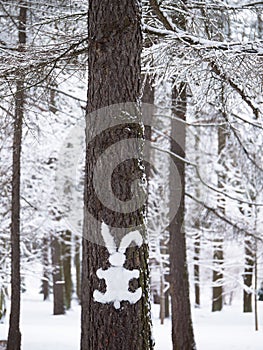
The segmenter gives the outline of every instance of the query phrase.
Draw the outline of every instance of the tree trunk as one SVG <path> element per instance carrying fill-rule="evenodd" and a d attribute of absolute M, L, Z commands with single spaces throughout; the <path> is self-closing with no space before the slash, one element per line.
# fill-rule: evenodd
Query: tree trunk
<path fill-rule="evenodd" d="M 245 237 L 245 266 L 243 278 L 244 282 L 244 285 L 249 288 L 253 287 L 252 286 L 252 281 L 254 265 L 254 258 L 255 260 L 254 253 L 254 242 L 251 241 L 251 237 Z M 243 295 L 243 312 L 252 312 L 252 293 L 247 292 L 244 288 Z"/>
<path fill-rule="evenodd" d="M 78 236 L 76 234 L 75 239 L 75 255 L 74 260 L 76 272 L 76 294 L 80 304 L 81 301 L 81 273 L 80 266 L 81 268 L 80 257 L 80 240 Z"/>
<path fill-rule="evenodd" d="M 174 86 L 172 90 L 172 113 L 177 118 L 171 121 L 171 152 L 181 158 L 173 157 L 173 161 L 178 173 L 177 179 L 173 178 L 172 172 L 170 168 L 169 180 L 170 202 L 170 218 L 169 233 L 170 237 L 169 244 L 170 266 L 170 288 L 171 302 L 172 324 L 172 336 L 173 350 L 192 350 L 196 349 L 191 316 L 191 312 L 189 290 L 189 282 L 186 251 L 186 240 L 184 228 L 185 202 L 185 164 L 183 160 L 185 157 L 185 144 L 186 130 L 185 125 L 186 117 L 187 95 L 186 89 L 187 85 L 184 81 Z M 186 30 L 186 18 L 182 12 L 175 12 L 173 16 L 173 20 L 176 26 L 183 30 Z M 187 1 L 183 0 L 181 4 L 183 8 L 186 6 Z M 176 209 L 175 202 L 178 207 Z"/>
<path fill-rule="evenodd" d="M 53 314 L 56 315 L 60 315 L 65 313 L 64 302 L 64 282 L 62 279 L 62 274 L 61 269 L 62 271 L 61 258 L 61 245 L 57 237 L 53 235 L 52 239 L 51 244 L 52 268 L 53 267 L 52 275 L 53 277 Z"/>
<path fill-rule="evenodd" d="M 6 297 L 4 289 L 4 287 L 2 284 L 0 287 L 0 323 L 3 323 L 5 318 L 6 312 Z"/>
<path fill-rule="evenodd" d="M 72 287 L 71 266 L 71 233 L 68 229 L 62 236 L 62 263 L 63 267 L 64 283 L 65 299 L 65 303 L 66 309 L 70 309 L 71 305 L 72 293 Z"/>
<path fill-rule="evenodd" d="M 140 3 L 136 0 L 95 0 L 89 2 L 88 21 L 89 44 L 88 55 L 88 100 L 86 121 L 87 125 L 87 144 L 86 165 L 82 273 L 81 350 L 123 350 L 132 349 L 145 350 L 152 349 L 150 326 L 148 286 L 148 268 L 147 264 L 148 250 L 147 244 L 137 241 L 135 246 L 127 248 L 125 256 L 118 249 L 131 231 L 139 237 L 145 236 L 144 217 L 144 206 L 131 212 L 119 212 L 110 208 L 99 200 L 93 186 L 95 180 L 104 185 L 104 178 L 110 177 L 112 192 L 123 204 L 131 199 L 131 184 L 136 179 L 141 179 L 145 175 L 140 158 L 140 143 L 144 136 L 140 116 L 138 112 L 138 101 L 140 93 L 140 55 L 142 45 Z M 103 179 L 94 176 L 95 165 L 101 165 L 98 159 L 108 148 L 121 140 L 135 140 L 131 151 L 139 155 L 120 163 L 109 176 L 108 171 L 115 152 L 110 153 L 103 175 Z M 134 275 L 124 291 L 122 275 L 126 280 L 128 275 Z M 118 103 L 113 109 L 109 108 L 102 119 L 103 112 L 98 109 Z M 108 123 L 109 127 L 98 133 L 102 122 Z M 111 242 L 102 239 L 102 232 L 113 238 Z M 127 150 L 124 143 L 117 155 L 121 155 Z M 129 101 L 130 110 L 125 109 L 129 105 L 119 105 Z M 116 286 L 118 280 L 123 287 Z M 121 260 L 113 260 L 117 255 Z M 131 294 L 137 297 L 132 301 Z M 108 273 L 111 277 L 105 278 Z M 130 295 L 127 299 L 124 295 Z"/>
<path fill-rule="evenodd" d="M 143 103 L 148 104 L 154 105 L 154 89 L 152 85 L 151 79 L 148 75 L 147 77 L 143 77 L 144 80 L 145 78 L 145 83 L 143 91 L 142 100 Z M 151 141 L 151 136 L 152 132 L 151 127 L 150 125 L 146 125 L 145 128 L 145 139 L 149 141 Z M 144 156 L 146 160 L 150 160 L 150 148 L 148 143 L 147 143 L 144 148 Z M 148 162 L 146 163 L 145 164 L 145 170 L 147 179 L 147 183 L 149 181 L 150 177 L 150 163 Z M 152 113 L 153 109 L 149 108 L 147 108 L 147 110 L 142 112 L 145 113 Z M 155 117 L 152 115 L 147 116 L 147 120 Z"/>
<path fill-rule="evenodd" d="M 184 163 L 181 159 L 174 157 L 173 161 L 179 174 L 181 193 L 181 198 L 178 209 L 173 219 L 174 211 L 170 212 L 170 223 L 169 227 L 170 239 L 170 289 L 172 309 L 172 338 L 174 350 L 189 350 L 196 349 L 192 325 L 189 292 L 189 284 L 187 267 L 186 246 L 185 234 L 183 225 L 184 221 L 185 203 L 185 167 Z M 173 107 L 173 114 L 183 122 L 176 120 L 172 120 L 171 139 L 171 152 L 185 159 L 185 126 L 184 122 L 186 119 L 186 86 L 183 82 L 178 90 L 175 86 L 172 93 Z M 173 202 L 177 200 L 178 196 L 176 185 L 170 174 L 170 199 L 171 203 L 170 207 L 174 208 Z"/>
<path fill-rule="evenodd" d="M 254 310 L 255 322 L 255 330 L 258 331 L 258 312 L 257 295 L 257 277 L 258 273 L 257 256 L 257 241 L 255 245 L 254 263 L 255 267 L 254 284 L 254 306 L 255 312 Z"/>
<path fill-rule="evenodd" d="M 43 295 L 43 299 L 45 300 L 49 299 L 49 273 L 50 269 L 49 262 L 49 238 L 45 236 L 44 237 L 42 241 L 43 242 L 42 251 L 42 256 L 43 272 L 42 289 Z"/>
<path fill-rule="evenodd" d="M 20 267 L 20 189 L 21 155 L 22 133 L 23 118 L 25 101 L 24 82 L 22 77 L 18 77 L 16 85 L 15 104 L 14 137 L 13 135 L 13 162 L 12 185 L 11 218 L 11 307 L 9 325 L 9 329 L 7 345 L 7 350 L 20 350 L 21 346 L 20 319 L 20 288 L 21 284 Z M 25 0 L 20 2 L 18 21 L 18 34 L 19 44 L 18 49 L 21 53 L 25 50 L 26 38 L 26 27 L 27 9 Z"/>
<path fill-rule="evenodd" d="M 213 271 L 213 275 L 212 279 L 213 283 L 212 294 L 212 311 L 221 311 L 223 307 L 223 290 L 222 281 L 223 277 L 222 266 L 224 261 L 222 232 L 219 232 L 215 235 L 218 236 L 214 239 L 213 246 L 213 263 L 215 267 Z M 226 130 L 222 127 L 218 127 L 218 155 L 220 156 L 226 144 Z M 218 188 L 223 190 L 224 186 L 225 179 L 225 175 L 218 174 Z M 218 208 L 221 212 L 225 213 L 225 202 L 224 198 L 218 198 Z M 222 100 L 224 97 L 223 95 L 224 91 L 224 87 L 222 87 Z M 219 231 L 224 229 L 219 227 Z"/>
<path fill-rule="evenodd" d="M 223 290 L 222 283 L 223 274 L 222 274 L 220 265 L 222 265 L 223 261 L 223 240 L 221 239 L 214 239 L 214 243 L 213 260 L 215 268 L 213 271 L 213 283 L 214 285 L 212 291 L 213 291 L 212 298 L 212 311 L 221 311 L 223 306 L 223 301 L 222 294 Z"/>
<path fill-rule="evenodd" d="M 165 292 L 165 318 L 169 318 L 170 316 L 170 310 L 169 295 L 169 290 Z"/>
<path fill-rule="evenodd" d="M 164 277 L 162 272 L 160 280 L 160 320 L 162 325 L 164 323 L 165 313 L 165 301 L 164 284 Z"/>
<path fill-rule="evenodd" d="M 194 242 L 194 278 L 195 298 L 195 307 L 199 308 L 200 306 L 200 272 L 199 265 L 200 247 L 200 243 L 201 237 L 200 239 L 200 234 L 197 234 L 197 235 Z M 196 227 L 196 228 L 200 230 L 200 224 L 198 219 L 197 218 Z"/>
<path fill-rule="evenodd" d="M 199 216 L 194 218 L 194 228 L 195 232 L 194 241 L 194 279 L 195 301 L 195 307 L 198 308 L 200 307 L 200 268 L 199 263 L 200 257 L 201 235 L 201 225 L 200 218 Z M 198 168 L 201 166 L 200 161 L 200 144 L 201 132 L 197 132 L 199 133 L 195 136 L 195 151 L 196 155 L 195 160 Z M 201 194 L 200 184 L 198 182 L 196 185 L 196 190 L 195 192 L 196 198 L 200 198 Z M 201 211 L 200 205 L 196 205 L 195 209 L 198 214 L 197 213 L 198 216 Z"/>

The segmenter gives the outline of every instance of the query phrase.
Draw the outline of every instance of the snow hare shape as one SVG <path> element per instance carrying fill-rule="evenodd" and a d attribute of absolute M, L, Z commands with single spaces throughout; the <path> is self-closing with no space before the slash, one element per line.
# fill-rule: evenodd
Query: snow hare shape
<path fill-rule="evenodd" d="M 99 279 L 105 279 L 106 285 L 106 292 L 102 293 L 97 290 L 94 291 L 93 295 L 95 302 L 105 303 L 109 303 L 113 302 L 115 309 L 120 309 L 120 301 L 127 301 L 132 304 L 134 304 L 142 297 L 142 290 L 140 286 L 134 293 L 128 290 L 130 280 L 139 278 L 139 270 L 135 269 L 133 270 L 129 270 L 123 267 L 126 259 L 125 252 L 129 245 L 134 241 L 139 248 L 142 245 L 143 241 L 142 237 L 139 231 L 130 232 L 122 238 L 119 249 L 117 249 L 114 239 L 111 235 L 108 226 L 102 222 L 102 235 L 104 239 L 106 247 L 110 255 L 109 260 L 111 267 L 106 270 L 98 269 L 96 273 Z"/>

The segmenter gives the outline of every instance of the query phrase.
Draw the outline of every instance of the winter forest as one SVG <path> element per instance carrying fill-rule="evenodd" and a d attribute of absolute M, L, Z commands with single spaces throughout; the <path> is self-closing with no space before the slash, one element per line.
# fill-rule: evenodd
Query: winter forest
<path fill-rule="evenodd" d="M 263 2 L 248 0 L 46 0 L 0 0 L 0 320 L 0 349 L 15 350 L 238 350 L 259 350 L 263 348 L 263 125 Z"/>

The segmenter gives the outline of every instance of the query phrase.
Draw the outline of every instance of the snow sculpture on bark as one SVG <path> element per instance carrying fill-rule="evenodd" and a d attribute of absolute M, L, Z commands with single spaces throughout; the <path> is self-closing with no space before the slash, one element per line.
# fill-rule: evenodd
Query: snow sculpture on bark
<path fill-rule="evenodd" d="M 131 304 L 135 304 L 142 297 L 142 290 L 140 286 L 135 292 L 129 291 L 129 284 L 130 280 L 139 278 L 140 273 L 138 269 L 129 270 L 124 267 L 124 264 L 126 259 L 125 252 L 129 245 L 133 242 L 139 247 L 142 245 L 143 241 L 142 236 L 138 230 L 127 233 L 122 239 L 118 249 L 116 245 L 113 237 L 110 233 L 109 228 L 104 222 L 102 225 L 102 235 L 107 249 L 110 255 L 109 260 L 111 267 L 106 270 L 98 269 L 96 273 L 99 279 L 105 279 L 106 285 L 106 291 L 105 293 L 95 290 L 93 294 L 94 300 L 101 303 L 113 303 L 115 309 L 120 309 L 120 301 L 127 301 Z"/>

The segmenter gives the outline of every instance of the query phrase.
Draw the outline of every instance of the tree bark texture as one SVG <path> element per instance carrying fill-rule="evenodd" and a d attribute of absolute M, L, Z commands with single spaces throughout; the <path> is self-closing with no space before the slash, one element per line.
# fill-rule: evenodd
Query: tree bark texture
<path fill-rule="evenodd" d="M 181 197 L 178 209 L 175 215 L 171 211 L 170 216 L 171 222 L 169 226 L 170 240 L 169 248 L 170 252 L 170 288 L 172 311 L 172 338 L 174 350 L 187 350 L 196 349 L 192 325 L 190 304 L 189 291 L 189 286 L 186 251 L 186 242 L 184 229 L 185 197 L 185 166 L 183 160 L 174 157 L 174 163 L 177 169 L 180 180 L 181 193 Z M 185 159 L 185 133 L 186 133 L 184 121 L 186 120 L 186 85 L 182 82 L 179 88 L 174 87 L 172 93 L 173 107 L 173 114 L 183 122 L 176 120 L 172 120 L 171 139 L 171 152 Z M 170 174 L 170 201 L 174 201 L 178 196 L 173 180 Z M 169 206 L 172 207 L 173 203 Z"/>
<path fill-rule="evenodd" d="M 102 223 L 110 227 L 117 247 L 121 238 L 116 232 L 123 232 L 122 227 L 131 230 L 135 227 L 143 227 L 145 208 L 141 208 L 131 213 L 119 213 L 104 206 L 97 197 L 93 187 L 94 173 L 95 164 L 100 155 L 110 146 L 122 140 L 138 139 L 138 146 L 143 137 L 143 128 L 138 116 L 138 123 L 122 123 L 121 110 L 119 115 L 108 114 L 105 118 L 111 123 L 112 117 L 119 121 L 116 126 L 105 129 L 100 135 L 95 137 L 96 121 L 91 123 L 90 113 L 97 111 L 99 124 L 99 108 L 129 102 L 134 103 L 134 111 L 138 109 L 138 103 L 140 92 L 140 56 L 142 45 L 142 38 L 140 26 L 141 15 L 138 1 L 134 0 L 91 0 L 89 4 L 88 19 L 89 45 L 88 54 L 88 98 L 86 123 L 87 139 L 93 139 L 87 144 L 83 239 L 82 264 L 82 286 L 81 345 L 81 350 L 97 350 L 101 349 L 114 350 L 147 350 L 152 348 L 149 307 L 148 284 L 148 246 L 144 243 L 140 246 L 129 247 L 126 251 L 126 259 L 123 267 L 128 270 L 140 270 L 140 275 L 138 279 L 130 281 L 130 291 L 142 287 L 142 298 L 132 305 L 129 301 L 120 301 L 120 308 L 115 308 L 112 303 L 104 303 L 95 301 L 93 295 L 95 289 L 104 294 L 108 290 L 104 279 L 99 279 L 96 273 L 99 269 L 106 270 L 110 269 L 109 258 L 109 251 L 103 244 L 101 237 L 101 227 Z M 129 159 L 118 166 L 112 174 L 112 191 L 118 199 L 124 202 L 132 198 L 131 185 L 135 179 L 141 179 L 145 173 L 140 160 L 136 159 Z"/>
<path fill-rule="evenodd" d="M 7 346 L 7 350 L 20 350 L 21 346 L 20 317 L 20 289 L 21 285 L 20 266 L 20 192 L 21 156 L 22 134 L 22 130 L 24 110 L 25 100 L 24 82 L 22 76 L 19 76 L 16 84 L 15 105 L 15 113 L 13 141 L 13 159 L 12 182 L 11 218 L 11 306 L 8 337 Z M 19 1 L 18 32 L 18 49 L 21 53 L 25 50 L 26 38 L 26 27 L 27 9 L 25 1 Z"/>

